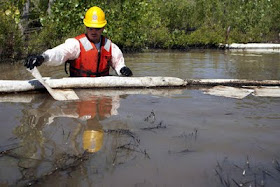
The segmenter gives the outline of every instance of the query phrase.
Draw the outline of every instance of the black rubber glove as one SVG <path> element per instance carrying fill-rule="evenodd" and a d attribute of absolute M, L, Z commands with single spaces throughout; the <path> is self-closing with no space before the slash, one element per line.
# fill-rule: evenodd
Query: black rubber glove
<path fill-rule="evenodd" d="M 28 56 L 25 62 L 24 66 L 30 69 L 31 70 L 36 66 L 40 66 L 44 61 L 44 57 L 41 55 L 36 56 L 38 55 L 30 55 L 32 56 Z"/>
<path fill-rule="evenodd" d="M 133 75 L 132 71 L 127 67 L 125 66 L 121 68 L 120 73 L 125 76 L 132 76 Z"/>

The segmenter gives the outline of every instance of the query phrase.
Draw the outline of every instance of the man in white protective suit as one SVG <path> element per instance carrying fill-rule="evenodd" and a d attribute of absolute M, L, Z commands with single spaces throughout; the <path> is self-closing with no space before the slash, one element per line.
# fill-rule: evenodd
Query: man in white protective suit
<path fill-rule="evenodd" d="M 108 39 L 102 35 L 104 28 L 107 23 L 105 18 L 105 14 L 101 8 L 94 6 L 89 9 L 86 13 L 83 22 L 86 27 L 86 33 L 66 40 L 65 43 L 59 45 L 51 49 L 46 50 L 43 54 L 39 55 L 34 55 L 27 57 L 25 64 L 24 64 L 27 68 L 32 69 L 36 66 L 40 66 L 42 64 L 55 66 L 62 65 L 63 63 L 70 62 L 70 67 L 69 68 L 71 77 L 94 77 L 105 76 L 109 75 L 109 70 L 111 66 L 119 76 L 132 76 L 132 72 L 125 64 L 123 54 L 117 45 L 113 43 Z"/>

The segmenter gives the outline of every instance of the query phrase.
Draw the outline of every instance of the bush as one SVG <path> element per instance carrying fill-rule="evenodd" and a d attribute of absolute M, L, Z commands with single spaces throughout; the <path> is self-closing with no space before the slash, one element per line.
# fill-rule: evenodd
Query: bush
<path fill-rule="evenodd" d="M 22 35 L 18 26 L 16 23 L 16 21 L 12 11 L 4 11 L 2 10 L 4 9 L 0 10 L 0 58 L 3 59 L 10 59 L 8 58 L 15 59 L 15 60 L 20 58 L 24 49 L 24 44 L 22 39 Z"/>

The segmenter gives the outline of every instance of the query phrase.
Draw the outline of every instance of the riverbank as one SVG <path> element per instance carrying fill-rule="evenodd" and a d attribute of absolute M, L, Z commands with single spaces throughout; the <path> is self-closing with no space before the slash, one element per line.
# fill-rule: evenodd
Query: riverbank
<path fill-rule="evenodd" d="M 147 48 L 168 49 L 186 49 L 194 47 L 216 46 L 220 43 L 243 43 L 279 41 L 279 35 L 280 31 L 279 22 L 279 12 L 280 2 L 275 0 L 271 1 L 258 0 L 254 1 L 209 0 L 187 1 L 176 0 L 165 2 L 157 0 L 117 1 L 102 1 L 91 0 L 87 1 L 48 1 L 39 4 L 27 1 L 6 1 L 1 3 L 0 10 L 0 32 L 0 56 L 16 59 L 23 58 L 28 55 L 41 53 L 48 48 L 52 48 L 62 43 L 68 38 L 72 38 L 85 32 L 85 27 L 82 22 L 84 15 L 90 4 L 101 7 L 105 11 L 107 23 L 104 34 L 122 49 L 129 51 L 139 50 Z"/>

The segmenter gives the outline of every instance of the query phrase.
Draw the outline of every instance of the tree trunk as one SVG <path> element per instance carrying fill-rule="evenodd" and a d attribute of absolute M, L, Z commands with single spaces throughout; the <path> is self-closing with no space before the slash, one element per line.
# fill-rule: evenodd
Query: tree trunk
<path fill-rule="evenodd" d="M 29 28 L 27 28 L 28 26 L 29 13 L 30 5 L 30 0 L 27 0 L 23 8 L 23 10 L 22 17 L 19 24 L 19 27 L 23 36 L 24 36 L 25 31 Z"/>
<path fill-rule="evenodd" d="M 48 7 L 47 11 L 50 16 L 51 13 L 51 8 L 54 1 L 55 0 L 49 0 L 48 3 Z"/>

